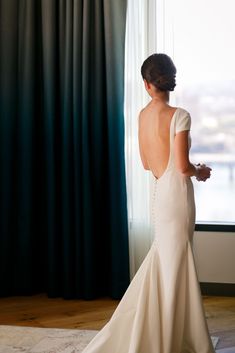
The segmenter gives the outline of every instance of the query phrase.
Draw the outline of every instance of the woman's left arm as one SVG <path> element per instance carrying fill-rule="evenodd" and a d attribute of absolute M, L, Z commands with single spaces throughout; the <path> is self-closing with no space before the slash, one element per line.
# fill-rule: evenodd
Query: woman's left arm
<path fill-rule="evenodd" d="M 189 157 L 189 153 L 188 138 L 189 130 L 185 130 L 178 132 L 175 137 L 175 159 L 176 167 L 183 175 L 188 176 L 194 176 L 196 177 L 198 181 L 206 181 L 210 176 L 211 168 L 210 168 L 203 164 L 204 165 L 195 165 L 190 162 Z"/>

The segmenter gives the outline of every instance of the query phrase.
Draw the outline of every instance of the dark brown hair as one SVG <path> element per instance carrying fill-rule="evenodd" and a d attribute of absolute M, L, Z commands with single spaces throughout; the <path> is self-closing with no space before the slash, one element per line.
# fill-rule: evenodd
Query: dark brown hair
<path fill-rule="evenodd" d="M 173 91 L 176 85 L 175 79 L 176 73 L 176 68 L 172 60 L 168 55 L 159 53 L 160 54 L 153 54 L 146 59 L 143 63 L 141 69 L 141 73 L 143 78 L 149 83 L 154 84 L 155 88 L 161 91 Z"/>

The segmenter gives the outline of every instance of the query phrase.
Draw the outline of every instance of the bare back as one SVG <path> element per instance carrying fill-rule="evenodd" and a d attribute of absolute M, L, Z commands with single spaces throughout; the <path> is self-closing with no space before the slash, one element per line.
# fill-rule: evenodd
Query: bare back
<path fill-rule="evenodd" d="M 151 101 L 142 111 L 139 118 L 139 145 L 140 153 L 143 164 L 145 169 L 150 169 L 155 177 L 160 178 L 163 174 L 168 165 L 170 150 L 170 126 L 171 120 L 176 110 L 176 108 L 169 106 L 165 104 L 160 106 L 155 101 Z"/>

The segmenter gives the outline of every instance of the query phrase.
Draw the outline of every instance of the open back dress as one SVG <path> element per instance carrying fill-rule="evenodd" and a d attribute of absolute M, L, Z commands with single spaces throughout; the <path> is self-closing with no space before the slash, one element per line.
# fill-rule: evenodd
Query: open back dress
<path fill-rule="evenodd" d="M 150 249 L 109 321 L 92 340 L 82 353 L 215 353 L 214 349 L 212 344 L 207 325 L 198 281 L 192 249 L 192 244 L 195 222 L 195 208 L 193 184 L 190 177 L 184 176 L 178 172 L 175 165 L 174 148 L 174 138 L 177 133 L 184 130 L 190 130 L 191 120 L 189 113 L 181 108 L 177 108 L 171 120 L 170 127 L 170 153 L 167 168 L 159 179 L 155 178 L 155 186 L 153 204 L 154 210 L 154 239 Z"/>

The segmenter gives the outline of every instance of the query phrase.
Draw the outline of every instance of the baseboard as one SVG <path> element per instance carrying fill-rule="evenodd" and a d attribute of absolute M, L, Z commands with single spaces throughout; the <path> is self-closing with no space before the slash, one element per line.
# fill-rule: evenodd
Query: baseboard
<path fill-rule="evenodd" d="M 235 283 L 219 283 L 207 282 L 209 283 L 204 282 L 200 282 L 201 291 L 202 295 L 221 296 L 235 296 Z"/>

